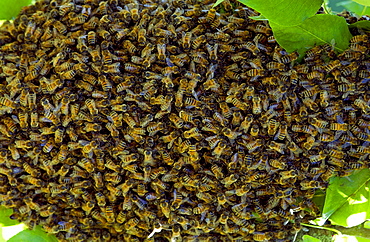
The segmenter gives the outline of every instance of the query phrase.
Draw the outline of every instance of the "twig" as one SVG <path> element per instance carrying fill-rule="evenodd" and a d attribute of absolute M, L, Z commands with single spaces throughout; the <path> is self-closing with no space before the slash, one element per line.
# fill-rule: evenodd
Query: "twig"
<path fill-rule="evenodd" d="M 342 234 L 340 231 L 332 228 L 325 227 L 312 225 L 303 223 L 300 224 L 307 227 L 312 227 L 314 228 L 326 230 L 331 231 L 335 233 L 336 233 L 341 236 Z"/>

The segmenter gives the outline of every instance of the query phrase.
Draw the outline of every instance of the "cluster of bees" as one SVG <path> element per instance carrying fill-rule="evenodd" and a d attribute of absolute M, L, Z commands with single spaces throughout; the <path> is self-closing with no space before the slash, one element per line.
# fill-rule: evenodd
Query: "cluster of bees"
<path fill-rule="evenodd" d="M 329 178 L 336 175 L 345 176 L 354 170 L 367 167 L 370 150 L 370 95 L 368 85 L 370 71 L 368 34 L 359 33 L 352 39 L 349 49 L 338 55 L 330 45 L 318 46 L 308 51 L 300 65 L 297 53 L 286 53 L 276 42 L 267 23 L 247 18 L 258 14 L 245 6 L 226 0 L 216 9 L 212 8 L 214 1 L 184 0 L 143 1 L 131 0 L 40 0 L 34 5 L 25 7 L 13 22 L 6 22 L 0 29 L 0 200 L 2 205 L 15 210 L 10 218 L 23 221 L 31 228 L 38 224 L 62 241 L 288 241 L 300 227 L 300 223 L 313 218 L 319 211 L 311 201 L 316 189 L 326 189 Z"/>

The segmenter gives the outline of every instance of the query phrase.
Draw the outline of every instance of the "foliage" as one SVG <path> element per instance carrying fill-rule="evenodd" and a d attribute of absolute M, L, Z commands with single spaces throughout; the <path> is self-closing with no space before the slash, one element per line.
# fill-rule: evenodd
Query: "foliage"
<path fill-rule="evenodd" d="M 348 47 L 348 42 L 351 37 L 345 19 L 339 16 L 323 14 L 318 14 L 307 19 L 299 25 L 291 26 L 288 27 L 270 22 L 270 26 L 273 28 L 274 35 L 278 42 L 284 43 L 284 47 L 288 52 L 292 52 L 296 50 L 302 55 L 307 50 L 306 46 L 321 45 L 327 43 L 332 44 L 337 51 L 342 52 Z M 332 27 L 336 25 L 336 29 Z M 304 46 L 301 45 L 305 42 Z"/>
<path fill-rule="evenodd" d="M 364 20 L 363 21 L 359 21 L 348 26 L 351 28 L 358 28 L 368 31 L 370 30 L 370 21 Z"/>
<path fill-rule="evenodd" d="M 351 227 L 356 226 L 365 222 L 364 228 L 370 227 L 364 220 L 370 219 L 370 175 L 370 169 L 364 169 L 362 170 L 356 171 L 348 177 L 335 177 L 331 178 L 329 186 L 326 192 L 326 196 L 322 213 L 322 217 L 315 220 L 314 223 L 321 226 L 317 226 L 302 224 L 306 226 L 330 230 L 334 230 L 326 227 L 320 227 L 328 220 L 334 225 L 339 225 L 345 227 Z M 343 235 L 337 231 L 333 231 L 338 233 L 333 240 L 337 242 L 342 241 L 370 241 L 368 238 L 364 238 L 360 236 L 353 236 Z"/>
<path fill-rule="evenodd" d="M 369 229 L 370 229 L 370 221 L 365 221 L 364 226 L 364 228 Z"/>
<path fill-rule="evenodd" d="M 315 0 L 311 1 L 301 0 L 286 0 L 278 1 L 270 0 L 266 1 L 254 0 L 238 0 L 247 6 L 252 8 L 261 13 L 261 18 L 251 17 L 255 20 L 268 20 L 274 35 L 278 43 L 289 52 L 297 51 L 302 56 L 306 50 L 316 45 L 328 44 L 333 45 L 336 52 L 342 52 L 348 47 L 351 36 L 348 26 L 344 18 L 332 15 L 329 7 L 332 1 L 326 0 L 324 5 L 322 0 Z M 359 15 L 366 14 L 370 11 L 367 7 L 370 1 L 368 0 L 355 0 L 351 1 L 343 1 L 338 4 L 346 7 Z M 316 14 L 322 4 L 327 14 Z M 368 23 L 364 23 L 355 27 L 367 27 Z M 223 0 L 218 0 L 215 5 L 221 4 Z"/>
<path fill-rule="evenodd" d="M 25 229 L 9 239 L 8 242 L 31 242 L 29 241 L 36 242 L 57 242 L 56 236 L 52 235 L 48 235 L 45 231 L 44 232 L 40 226 L 35 226 L 37 227 L 33 230 L 29 230 L 25 228 Z M 5 208 L 2 206 L 0 206 L 0 242 L 4 242 L 5 241 L 1 235 L 5 232 L 3 231 L 12 228 L 8 226 L 18 225 L 20 223 L 16 220 L 12 220 L 8 217 L 14 212 L 12 211 L 14 210 Z"/>
<path fill-rule="evenodd" d="M 343 1 L 336 4 L 337 6 L 341 6 L 349 11 L 358 15 L 359 16 L 366 15 L 370 15 L 370 8 L 366 6 L 365 6 L 353 1 Z"/>
<path fill-rule="evenodd" d="M 370 6 L 370 1 L 368 0 L 353 0 L 353 1 L 365 6 Z"/>
<path fill-rule="evenodd" d="M 342 235 L 336 235 L 333 237 L 333 241 L 336 242 L 350 242 L 352 241 L 357 242 L 370 242 L 370 239 L 359 236 Z"/>
<path fill-rule="evenodd" d="M 49 235 L 42 230 L 40 226 L 35 226 L 37 227 L 33 230 L 24 230 L 19 233 L 8 240 L 8 242 L 20 242 L 24 241 L 24 242 L 28 241 L 37 242 L 56 242 L 58 241 L 55 236 L 53 236 Z"/>
<path fill-rule="evenodd" d="M 19 0 L 15 1 L 11 0 L 1 0 L 0 3 L 0 19 L 10 20 L 11 19 L 17 15 L 20 11 L 22 7 L 31 4 L 32 0 Z"/>
<path fill-rule="evenodd" d="M 10 226 L 14 225 L 19 224 L 19 222 L 15 220 L 12 220 L 8 217 L 13 213 L 12 209 L 8 209 L 2 206 L 0 206 L 0 225 L 1 227 L 6 226 Z"/>
<path fill-rule="evenodd" d="M 311 236 L 307 235 L 304 235 L 303 238 L 303 242 L 320 242 L 320 240 Z"/>
<path fill-rule="evenodd" d="M 282 1 L 270 0 L 266 0 L 262 2 L 259 0 L 238 0 L 243 4 L 254 9 L 265 16 L 269 21 L 282 26 L 292 26 L 301 24 L 304 20 L 315 15 L 315 14 L 322 4 L 322 0 L 313 0 L 309 1 L 303 0 L 286 0 Z"/>
<path fill-rule="evenodd" d="M 370 169 L 363 169 L 363 170 L 354 172 L 353 174 L 348 177 L 335 177 L 330 180 L 330 184 L 326 192 L 326 198 L 322 216 L 324 221 L 330 218 L 331 224 L 340 225 L 346 227 L 356 226 L 364 222 L 365 220 L 370 218 L 369 184 L 370 178 Z"/>

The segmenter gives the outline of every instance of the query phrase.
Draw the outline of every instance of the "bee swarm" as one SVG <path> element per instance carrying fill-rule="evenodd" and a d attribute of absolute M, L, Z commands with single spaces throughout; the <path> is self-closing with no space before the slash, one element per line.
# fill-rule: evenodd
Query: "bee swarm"
<path fill-rule="evenodd" d="M 14 22 L 6 22 L 0 29 L 0 59 L 2 71 L 0 75 L 0 202 L 15 211 L 10 218 L 23 221 L 31 228 L 38 224 L 62 241 L 288 241 L 300 227 L 300 223 L 311 219 L 320 212 L 311 200 L 316 189 L 326 189 L 329 177 L 349 175 L 352 170 L 368 167 L 370 114 L 370 96 L 368 82 L 370 74 L 368 35 L 355 35 L 349 49 L 338 56 L 330 45 L 318 46 L 308 51 L 303 64 L 297 64 L 297 53 L 288 54 L 276 44 L 267 23 L 248 19 L 258 13 L 235 2 L 224 1 L 215 11 L 212 1 L 185 0 L 163 1 L 110 0 L 106 1 L 88 0 L 41 0 L 32 6 L 24 7 Z"/>

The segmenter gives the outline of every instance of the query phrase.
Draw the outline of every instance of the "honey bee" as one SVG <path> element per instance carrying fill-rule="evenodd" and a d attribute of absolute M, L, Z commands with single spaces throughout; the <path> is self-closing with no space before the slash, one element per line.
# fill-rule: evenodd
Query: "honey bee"
<path fill-rule="evenodd" d="M 326 127 L 329 123 L 327 121 L 316 119 L 318 118 L 309 118 L 308 121 L 310 124 L 320 129 L 322 129 Z"/>
<path fill-rule="evenodd" d="M 364 43 L 368 42 L 368 37 L 365 33 L 364 35 L 357 35 L 352 37 L 350 41 L 352 43 L 353 43 L 366 42 Z"/>
<path fill-rule="evenodd" d="M 239 128 L 240 132 L 242 129 L 244 133 L 247 133 L 251 125 L 254 120 L 253 116 L 252 114 L 248 114 L 244 119 Z"/>
<path fill-rule="evenodd" d="M 100 85 L 101 85 L 104 92 L 107 92 L 111 90 L 113 86 L 112 85 L 111 81 L 107 79 L 107 77 L 103 75 L 101 75 L 98 77 L 98 81 Z M 94 112 L 95 114 L 95 111 Z"/>
<path fill-rule="evenodd" d="M 315 140 L 314 136 L 311 136 L 307 137 L 306 143 L 305 141 L 302 146 L 302 147 L 306 149 L 306 150 L 310 150 L 315 144 L 316 143 Z"/>
<path fill-rule="evenodd" d="M 56 212 L 58 208 L 56 205 L 45 205 L 45 206 L 40 208 L 40 216 L 43 217 L 48 217 Z"/>
<path fill-rule="evenodd" d="M 120 73 L 120 64 L 121 63 L 117 62 L 116 63 L 104 65 L 102 67 L 102 72 L 111 74 Z"/>
<path fill-rule="evenodd" d="M 129 40 L 125 40 L 123 43 L 123 47 L 131 54 L 134 54 L 137 50 L 137 49 L 133 43 Z"/>
<path fill-rule="evenodd" d="M 81 208 L 84 210 L 86 215 L 88 216 L 94 207 L 95 206 L 95 202 L 93 201 L 89 201 L 85 203 L 84 203 Z"/>
<path fill-rule="evenodd" d="M 285 152 L 284 153 L 285 144 L 283 143 L 278 143 L 274 141 L 270 141 L 267 145 L 270 149 L 277 151 L 279 153 L 284 154 Z"/>
<path fill-rule="evenodd" d="M 239 132 L 233 131 L 232 130 L 228 128 L 224 128 L 223 130 L 223 134 L 231 140 L 234 140 L 235 139 L 243 133 Z"/>
<path fill-rule="evenodd" d="M 202 44 L 206 42 L 206 37 L 205 35 L 201 35 L 197 37 L 193 40 L 192 44 L 192 48 L 194 49 L 198 49 Z"/>
<path fill-rule="evenodd" d="M 184 132 L 183 134 L 185 139 L 195 138 L 195 139 L 199 141 L 203 137 L 199 132 L 198 128 L 196 127 L 193 128 Z"/>
<path fill-rule="evenodd" d="M 363 113 L 364 112 L 366 114 L 370 112 L 370 106 L 367 104 L 368 103 L 361 98 L 358 98 L 354 101 L 354 105 L 355 105 L 361 109 Z"/>
<path fill-rule="evenodd" d="M 113 208 L 113 206 L 109 205 L 105 207 L 104 216 L 106 219 L 108 223 L 114 223 L 115 221 L 115 216 Z"/>
<path fill-rule="evenodd" d="M 240 127 L 242 121 L 242 117 L 243 118 L 241 113 L 239 112 L 233 112 L 233 117 L 231 123 L 234 127 Z"/>
<path fill-rule="evenodd" d="M 72 79 L 76 76 L 77 72 L 76 70 L 71 70 L 64 72 L 60 75 L 61 79 Z"/>
<path fill-rule="evenodd" d="M 166 58 L 166 44 L 157 44 L 158 58 L 160 60 L 165 60 Z"/>
<path fill-rule="evenodd" d="M 0 97 L 0 105 L 8 107 L 15 109 L 18 107 L 18 103 L 15 102 L 8 98 L 4 97 Z"/>
<path fill-rule="evenodd" d="M 306 179 L 304 180 L 299 184 L 301 185 L 303 190 L 314 188 L 318 188 L 323 189 L 327 186 L 322 182 L 317 181 L 311 180 L 313 181 L 309 181 Z"/>
<path fill-rule="evenodd" d="M 324 74 L 318 71 L 313 71 L 307 74 L 307 78 L 311 80 L 313 79 L 317 79 L 322 80 L 324 78 Z"/>
<path fill-rule="evenodd" d="M 173 240 L 177 238 L 180 238 L 181 240 L 181 229 L 180 225 L 176 224 L 177 225 L 174 225 L 172 229 L 172 233 L 171 240 Z"/>
<path fill-rule="evenodd" d="M 333 60 L 335 61 L 331 61 L 330 63 L 323 67 L 325 71 L 329 73 L 330 72 L 335 69 L 341 66 L 341 64 L 339 60 Z"/>
<path fill-rule="evenodd" d="M 54 139 L 56 144 L 59 144 L 63 142 L 63 138 L 65 129 L 62 127 L 58 127 L 56 131 L 55 132 L 55 137 Z"/>
<path fill-rule="evenodd" d="M 286 121 L 282 121 L 280 124 L 279 130 L 274 139 L 284 140 L 286 138 L 290 141 L 291 139 L 288 133 L 287 128 L 288 126 Z"/>
<path fill-rule="evenodd" d="M 224 173 L 222 172 L 222 168 L 218 166 L 215 163 L 213 166 L 212 164 L 211 170 L 213 174 L 216 178 L 216 179 L 220 180 L 224 178 Z"/>
<path fill-rule="evenodd" d="M 132 7 L 130 10 L 132 20 L 136 21 L 140 18 L 138 6 L 134 6 L 136 7 Z"/>
<path fill-rule="evenodd" d="M 267 131 L 268 135 L 272 136 L 272 135 L 276 134 L 278 128 L 280 124 L 280 122 L 279 122 L 275 119 L 272 119 L 268 120 L 268 126 L 267 124 L 268 132 Z"/>
<path fill-rule="evenodd" d="M 193 209 L 193 213 L 196 214 L 203 214 L 209 210 L 211 208 L 207 205 L 204 205 L 200 203 L 201 204 L 199 204 L 195 207 Z"/>
<path fill-rule="evenodd" d="M 350 126 L 346 123 L 330 123 L 329 128 L 331 129 L 329 130 L 344 131 L 348 131 L 349 127 Z"/>
<path fill-rule="evenodd" d="M 186 122 L 193 122 L 193 115 L 190 113 L 183 110 L 182 109 L 179 113 L 179 119 L 180 119 Z M 175 120 L 175 117 L 172 115 L 173 120 Z M 177 119 L 176 119 L 177 122 L 181 121 Z"/>
<path fill-rule="evenodd" d="M 99 207 L 105 207 L 106 205 L 106 199 L 104 195 L 100 192 L 96 192 L 98 193 L 95 193 L 96 200 Z"/>
<path fill-rule="evenodd" d="M 36 24 L 34 21 L 29 21 L 26 27 L 25 32 L 25 38 L 29 40 L 34 33 L 37 25 Z"/>
<path fill-rule="evenodd" d="M 17 124 L 18 122 L 19 124 L 19 121 L 17 117 L 15 120 L 10 118 L 4 118 L 4 120 L 3 121 L 6 127 L 9 131 L 10 133 L 14 134 L 18 131 Z"/>
<path fill-rule="evenodd" d="M 30 119 L 30 124 L 31 128 L 37 128 L 39 126 L 38 117 L 38 113 L 36 112 L 31 112 Z"/>
<path fill-rule="evenodd" d="M 127 212 L 125 211 L 121 211 L 117 214 L 116 221 L 117 223 L 122 224 L 126 221 L 127 217 Z"/>
<path fill-rule="evenodd" d="M 100 47 L 98 46 L 96 46 L 95 49 L 88 48 L 88 51 L 91 56 L 93 62 L 98 62 L 102 59 L 101 54 Z M 104 54 L 105 58 L 104 63 L 108 63 L 112 61 L 108 60 L 107 59 L 111 56 Z M 104 53 L 106 53 L 105 51 Z"/>
<path fill-rule="evenodd" d="M 181 67 L 185 65 L 185 63 L 189 62 L 190 61 L 189 56 L 185 53 L 181 53 L 183 54 L 175 55 L 170 55 L 170 57 L 169 57 L 171 62 L 179 67 Z"/>
<path fill-rule="evenodd" d="M 360 78 L 364 78 L 368 79 L 370 76 L 370 72 L 367 70 L 362 70 L 360 71 L 359 72 L 359 76 Z"/>
<path fill-rule="evenodd" d="M 171 210 L 170 209 L 170 205 L 168 200 L 163 200 L 161 201 L 160 201 L 159 205 L 163 214 L 165 215 L 165 217 L 169 218 Z"/>
<path fill-rule="evenodd" d="M 233 174 L 228 177 L 225 178 L 220 182 L 224 184 L 227 189 L 231 184 L 232 184 L 236 182 L 239 178 L 239 175 L 235 174 Z"/>
<path fill-rule="evenodd" d="M 218 55 L 217 54 L 219 45 L 217 43 L 213 45 L 213 46 L 207 43 L 205 46 L 209 55 L 210 60 L 215 61 L 218 59 Z"/>
<path fill-rule="evenodd" d="M 82 158 L 84 159 L 79 160 L 77 164 L 82 168 L 89 172 L 93 172 L 94 171 L 94 167 L 92 162 L 87 158 Z"/>
<path fill-rule="evenodd" d="M 254 96 L 252 99 L 252 113 L 256 115 L 261 113 L 262 111 L 261 98 L 258 96 Z"/>
<path fill-rule="evenodd" d="M 248 109 L 248 105 L 244 102 L 236 98 L 232 98 L 231 103 L 237 108 L 244 111 Z"/>
<path fill-rule="evenodd" d="M 25 172 L 29 173 L 32 177 L 39 177 L 41 174 L 39 170 L 32 167 L 27 163 L 23 163 L 23 167 L 25 171 Z M 41 185 L 41 182 L 37 182 L 37 183 Z"/>
<path fill-rule="evenodd" d="M 169 135 L 165 136 L 162 136 L 161 139 L 162 139 L 164 143 L 170 143 L 167 146 L 168 149 L 170 149 L 175 141 L 179 135 L 180 134 L 176 131 L 171 132 Z"/>
<path fill-rule="evenodd" d="M 302 101 L 305 106 L 314 111 L 317 111 L 318 109 L 319 108 L 317 103 L 315 102 L 310 98 L 304 98 Z"/>
<path fill-rule="evenodd" d="M 53 25 L 56 30 L 61 34 L 65 35 L 67 32 L 67 28 L 64 24 L 59 21 L 54 21 Z"/>
<path fill-rule="evenodd" d="M 141 58 L 145 58 L 151 55 L 151 54 L 155 47 L 152 44 L 148 43 L 147 43 L 145 47 L 142 49 L 141 54 Z"/>
<path fill-rule="evenodd" d="M 249 50 L 251 52 L 252 52 L 253 55 L 257 55 L 260 52 L 259 49 L 253 42 L 249 41 L 249 42 L 240 45 L 241 48 Z"/>
<path fill-rule="evenodd" d="M 38 179 L 31 176 L 26 176 L 22 179 L 24 179 L 24 181 L 37 187 L 41 187 L 44 183 L 41 179 Z"/>
<path fill-rule="evenodd" d="M 281 56 L 280 59 L 282 63 L 286 64 L 294 61 L 298 59 L 299 55 L 297 52 L 293 52 L 290 54 Z"/>
<path fill-rule="evenodd" d="M 138 41 L 139 45 L 145 45 L 146 41 L 146 29 L 140 29 L 138 32 Z"/>
<path fill-rule="evenodd" d="M 361 45 L 357 43 L 351 43 L 350 45 L 350 49 L 355 52 L 365 53 L 367 50 L 367 48 L 366 47 Z"/>
<path fill-rule="evenodd" d="M 270 62 L 266 64 L 266 68 L 269 70 L 283 70 L 285 69 L 285 65 L 282 63 L 274 62 Z"/>
<path fill-rule="evenodd" d="M 226 102 L 221 102 L 223 103 L 219 103 L 220 108 L 222 112 L 222 115 L 226 118 L 227 118 L 231 117 L 233 113 Z"/>
<path fill-rule="evenodd" d="M 45 144 L 43 148 L 43 152 L 48 153 L 53 149 L 55 144 L 54 139 L 52 139 L 50 138 Z"/>
<path fill-rule="evenodd" d="M 28 106 L 27 105 L 28 100 L 29 90 L 30 89 L 26 88 L 24 90 L 23 88 L 19 97 L 19 103 L 24 107 Z"/>
<path fill-rule="evenodd" d="M 253 240 L 256 241 L 267 241 L 271 239 L 271 237 L 270 232 L 254 232 L 253 235 Z"/>
<path fill-rule="evenodd" d="M 149 132 L 149 136 L 153 136 L 158 132 L 164 129 L 164 124 L 161 122 L 155 123 L 151 122 L 147 127 L 147 131 Z"/>
<path fill-rule="evenodd" d="M 216 158 L 220 158 L 220 157 L 224 151 L 226 147 L 226 142 L 222 140 L 217 144 L 217 145 L 212 152 L 212 156 L 213 154 Z"/>
<path fill-rule="evenodd" d="M 87 38 L 89 45 L 95 45 L 96 41 L 96 35 L 95 31 L 89 31 L 87 35 Z"/>

